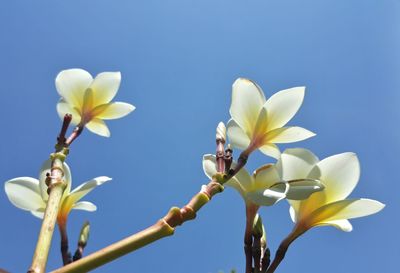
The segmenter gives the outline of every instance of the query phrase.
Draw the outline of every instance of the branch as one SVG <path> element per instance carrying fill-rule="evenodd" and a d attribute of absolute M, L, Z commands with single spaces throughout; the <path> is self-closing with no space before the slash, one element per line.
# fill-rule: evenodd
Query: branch
<path fill-rule="evenodd" d="M 33 257 L 32 263 L 27 273 L 44 273 L 46 267 L 48 255 L 52 239 L 60 203 L 66 185 L 63 179 L 64 173 L 63 168 L 63 164 L 69 152 L 69 145 L 80 133 L 74 136 L 74 132 L 66 141 L 65 136 L 68 127 L 72 119 L 71 115 L 68 114 L 64 116 L 62 127 L 58 137 L 57 138 L 57 143 L 55 146 L 56 151 L 51 156 L 51 168 L 50 173 L 47 177 L 46 183 L 48 187 L 49 198 L 48 199 L 44 216 L 35 251 Z M 72 141 L 68 144 L 67 142 L 72 136 Z"/>
<path fill-rule="evenodd" d="M 295 229 L 281 242 L 281 243 L 277 251 L 276 252 L 275 257 L 273 261 L 266 272 L 267 273 L 274 273 L 277 268 L 283 260 L 289 247 L 292 242 L 305 232 L 306 231 L 302 231 Z"/>
<path fill-rule="evenodd" d="M 31 273 L 44 273 L 47 261 L 49 251 L 56 221 L 59 208 L 59 204 L 66 186 L 63 180 L 63 161 L 65 158 L 68 150 L 67 149 L 63 152 L 59 152 L 52 155 L 51 173 L 48 177 L 48 182 L 50 192 L 41 228 L 31 266 L 28 272 Z"/>
<path fill-rule="evenodd" d="M 58 223 L 59 227 L 60 234 L 61 240 L 61 251 L 63 263 L 63 266 L 72 262 L 71 252 L 70 254 L 69 249 L 68 237 L 66 227 L 66 222 L 60 223 L 61 222 Z"/>
<path fill-rule="evenodd" d="M 251 203 L 246 203 L 246 223 L 244 239 L 244 250 L 246 259 L 246 263 L 245 272 L 248 273 L 252 273 L 253 271 L 253 229 L 254 219 L 257 213 L 259 207 L 258 206 Z"/>

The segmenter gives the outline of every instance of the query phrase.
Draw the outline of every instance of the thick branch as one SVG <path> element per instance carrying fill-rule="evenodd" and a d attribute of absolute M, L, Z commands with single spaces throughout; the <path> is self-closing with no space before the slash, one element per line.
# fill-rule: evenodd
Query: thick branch
<path fill-rule="evenodd" d="M 63 162 L 60 158 L 60 156 L 54 156 L 52 161 L 49 187 L 50 192 L 41 228 L 33 258 L 33 260 L 30 269 L 27 271 L 30 273 L 41 273 L 45 272 L 46 264 L 56 221 L 60 202 L 65 188 L 65 184 L 63 182 Z"/>
<path fill-rule="evenodd" d="M 48 175 L 46 183 L 48 186 L 48 191 L 49 195 L 43 220 L 32 262 L 28 273 L 44 273 L 46 267 L 48 255 L 52 239 L 60 203 L 66 185 L 63 179 L 64 174 L 63 167 L 63 163 L 69 151 L 68 146 L 79 136 L 83 129 L 82 125 L 79 130 L 75 130 L 67 140 L 65 137 L 66 131 L 72 119 L 72 115 L 66 114 L 64 118 L 61 130 L 57 138 L 56 151 L 55 153 L 51 155 L 51 168 L 50 175 Z"/>

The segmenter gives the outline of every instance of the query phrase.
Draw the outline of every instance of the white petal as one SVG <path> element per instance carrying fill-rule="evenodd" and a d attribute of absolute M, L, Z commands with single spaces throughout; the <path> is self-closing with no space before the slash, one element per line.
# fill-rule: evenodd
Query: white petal
<path fill-rule="evenodd" d="M 107 126 L 104 121 L 100 119 L 95 118 L 85 125 L 87 129 L 94 133 L 104 137 L 110 137 L 110 132 Z"/>
<path fill-rule="evenodd" d="M 305 87 L 295 87 L 275 93 L 274 95 L 269 98 L 265 104 L 268 114 L 268 118 L 269 122 L 268 129 L 270 130 L 282 127 L 296 114 L 300 107 L 303 101 L 305 91 Z"/>
<path fill-rule="evenodd" d="M 127 115 L 131 112 L 135 110 L 134 106 L 130 104 L 121 102 L 115 102 L 113 103 L 109 103 L 97 106 L 93 111 L 94 113 L 98 112 L 99 113 L 94 115 L 98 118 L 107 120 L 112 119 L 116 119 L 121 118 Z"/>
<path fill-rule="evenodd" d="M 106 182 L 111 180 L 111 178 L 105 176 L 101 176 L 89 181 L 82 184 L 73 190 L 72 190 L 68 196 L 65 200 L 65 202 L 71 204 L 75 204 L 83 197 L 95 188 L 105 183 Z"/>
<path fill-rule="evenodd" d="M 78 111 L 69 104 L 63 99 L 61 99 L 57 104 L 57 111 L 62 121 L 67 113 L 72 115 L 72 119 L 71 123 L 76 125 L 77 124 L 80 122 L 81 118 L 81 116 Z"/>
<path fill-rule="evenodd" d="M 47 190 L 48 188 L 45 182 L 47 176 L 45 174 L 50 173 L 51 165 L 51 160 L 49 159 L 42 164 L 39 175 L 39 186 L 41 194 L 43 200 L 47 201 L 48 199 L 48 195 Z M 67 185 L 64 191 L 63 198 L 64 199 L 69 193 L 71 189 L 72 179 L 71 172 L 69 166 L 65 163 L 63 163 L 64 176 L 63 178 L 67 183 Z"/>
<path fill-rule="evenodd" d="M 352 224 L 347 220 L 334 220 L 332 221 L 328 221 L 319 223 L 318 226 L 325 226 L 330 225 L 328 226 L 333 226 L 336 228 L 345 232 L 351 232 L 353 229 Z"/>
<path fill-rule="evenodd" d="M 260 147 L 259 146 L 259 150 L 266 155 L 272 157 L 276 159 L 279 159 L 280 155 L 281 154 L 279 149 L 275 144 L 269 143 L 264 145 Z"/>
<path fill-rule="evenodd" d="M 280 183 L 268 189 L 261 190 L 257 190 L 252 192 L 247 193 L 246 198 L 250 200 L 252 202 L 260 206 L 270 206 L 285 198 L 288 187 L 286 183 Z"/>
<path fill-rule="evenodd" d="M 232 117 L 239 125 L 248 135 L 253 131 L 260 111 L 265 102 L 265 98 L 263 93 L 260 87 L 255 83 L 250 80 L 242 78 L 238 78 L 234 83 L 232 87 L 232 101 L 230 109 L 230 113 Z"/>
<path fill-rule="evenodd" d="M 290 216 L 292 221 L 295 223 L 297 222 L 297 208 L 299 201 L 289 201 L 289 202 L 291 205 L 289 209 Z M 295 202 L 295 204 L 293 207 L 292 202 Z"/>
<path fill-rule="evenodd" d="M 213 179 L 212 178 L 218 171 L 217 172 L 216 160 L 215 155 L 209 154 L 207 154 L 203 156 L 202 164 L 204 172 L 209 179 Z"/>
<path fill-rule="evenodd" d="M 304 140 L 309 138 L 315 136 L 315 133 L 301 127 L 284 127 L 282 128 L 278 128 L 271 131 L 267 134 L 266 138 L 268 142 L 275 143 L 290 143 Z"/>
<path fill-rule="evenodd" d="M 44 208 L 43 211 L 30 211 L 32 215 L 38 218 L 43 219 L 44 215 Z"/>
<path fill-rule="evenodd" d="M 109 103 L 115 96 L 119 88 L 121 80 L 121 72 L 104 72 L 97 75 L 94 80 L 90 87 L 94 93 L 94 106 L 97 106 L 103 104 Z"/>
<path fill-rule="evenodd" d="M 77 202 L 73 207 L 73 209 L 89 211 L 90 212 L 96 211 L 97 209 L 96 205 L 93 204 L 93 203 L 86 201 L 80 201 L 82 202 Z"/>
<path fill-rule="evenodd" d="M 224 186 L 227 186 L 235 188 L 242 196 L 243 197 L 245 197 L 245 193 L 251 188 L 253 188 L 254 181 L 252 177 L 247 171 L 245 168 L 242 168 L 234 177 L 224 184 Z M 233 169 L 236 165 L 236 163 L 232 163 L 232 164 Z"/>
<path fill-rule="evenodd" d="M 230 142 L 230 144 L 234 147 L 239 149 L 244 150 L 248 147 L 250 143 L 250 139 L 240 126 L 232 119 L 228 121 L 227 128 L 227 132 Z"/>
<path fill-rule="evenodd" d="M 18 177 L 20 178 L 15 178 L 5 182 L 5 191 L 11 203 L 15 206 L 21 209 L 31 211 L 35 211 L 44 208 L 46 205 L 41 196 L 39 186 L 39 181 L 36 179 L 28 177 Z"/>
<path fill-rule="evenodd" d="M 378 212 L 383 209 L 385 205 L 375 200 L 367 199 L 347 199 L 327 204 L 323 206 L 316 210 L 308 216 L 306 221 L 309 225 L 314 226 L 320 223 L 326 223 L 327 221 L 331 221 L 356 218 L 367 216 Z"/>
<path fill-rule="evenodd" d="M 257 169 L 254 173 L 254 181 L 255 181 L 254 185 L 255 189 L 264 189 L 268 188 L 277 183 L 282 181 L 278 171 L 274 165 L 272 164 L 267 164 Z"/>
<path fill-rule="evenodd" d="M 310 151 L 306 149 L 295 148 L 293 149 L 286 149 L 281 155 L 276 165 L 277 168 L 280 172 L 282 179 L 287 181 L 296 179 L 307 178 L 307 177 L 311 170 L 320 160 Z"/>
<path fill-rule="evenodd" d="M 294 180 L 288 181 L 289 183 L 289 190 L 288 190 L 286 198 L 292 200 L 301 200 L 309 198 L 311 194 L 323 190 L 324 188 L 323 184 L 318 180 L 302 179 L 297 179 L 299 180 Z"/>
<path fill-rule="evenodd" d="M 86 71 L 81 69 L 67 69 L 69 70 L 64 70 L 60 72 L 57 76 L 55 81 L 57 90 L 61 97 L 68 103 L 73 107 L 77 107 L 79 110 L 82 106 L 84 93 L 86 89 L 90 86 L 93 80 L 92 76 Z"/>
<path fill-rule="evenodd" d="M 321 205 L 339 200 L 345 199 L 353 190 L 357 185 L 360 175 L 360 165 L 356 154 L 352 153 L 343 153 L 329 157 L 319 162 L 311 171 L 307 177 L 321 180 L 325 187 L 324 191 L 317 194 L 325 201 L 319 205 Z"/>

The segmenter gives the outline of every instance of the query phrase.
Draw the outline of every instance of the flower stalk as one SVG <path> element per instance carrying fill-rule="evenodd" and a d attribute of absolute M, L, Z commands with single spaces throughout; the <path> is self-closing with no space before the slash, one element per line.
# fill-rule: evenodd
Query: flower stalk
<path fill-rule="evenodd" d="M 72 259 L 71 254 L 69 250 L 68 236 L 67 233 L 66 224 L 65 222 L 63 223 L 58 223 L 59 227 L 60 234 L 61 238 L 61 246 L 60 248 L 62 256 L 63 264 L 64 265 L 68 264 L 72 262 Z"/>
<path fill-rule="evenodd" d="M 256 215 L 259 208 L 259 206 L 249 203 L 251 204 L 246 204 L 246 222 L 244 238 L 244 248 L 246 263 L 245 272 L 248 273 L 252 273 L 253 271 L 253 230 L 254 220 Z"/>
<path fill-rule="evenodd" d="M 278 248 L 276 252 L 275 257 L 271 264 L 266 272 L 267 273 L 274 273 L 277 268 L 283 260 L 289 247 L 292 242 L 304 233 L 305 232 L 300 232 L 297 230 L 293 230 L 281 243 Z"/>

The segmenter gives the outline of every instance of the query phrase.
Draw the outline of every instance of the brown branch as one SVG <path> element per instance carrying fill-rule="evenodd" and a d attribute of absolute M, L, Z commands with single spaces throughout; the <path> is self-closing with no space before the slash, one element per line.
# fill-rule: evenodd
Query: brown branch
<path fill-rule="evenodd" d="M 273 261 L 266 272 L 267 273 L 274 273 L 277 268 L 283 260 L 289 247 L 292 242 L 305 232 L 306 231 L 298 230 L 295 228 L 281 243 L 277 251 L 276 252 L 275 257 Z"/>
<path fill-rule="evenodd" d="M 84 129 L 84 125 L 82 124 L 78 124 L 74 129 L 70 136 L 68 138 L 65 142 L 65 144 L 67 147 L 71 145 L 73 141 L 77 139 L 79 137 L 83 130 Z"/>
<path fill-rule="evenodd" d="M 246 222 L 244 238 L 244 248 L 246 264 L 245 271 L 247 273 L 252 273 L 253 271 L 253 229 L 254 219 L 257 213 L 259 207 L 257 205 L 250 203 L 246 203 Z"/>
<path fill-rule="evenodd" d="M 72 120 L 72 115 L 70 114 L 66 114 L 63 119 L 62 127 L 59 134 L 57 138 L 56 151 L 57 152 L 61 151 L 65 146 L 66 137 L 65 136 L 68 128 Z"/>
<path fill-rule="evenodd" d="M 63 264 L 64 265 L 68 264 L 72 262 L 71 254 L 69 251 L 69 246 L 67 233 L 66 226 L 66 222 L 61 223 L 59 222 L 58 224 L 60 233 L 61 241 L 61 252 L 62 256 Z"/>

